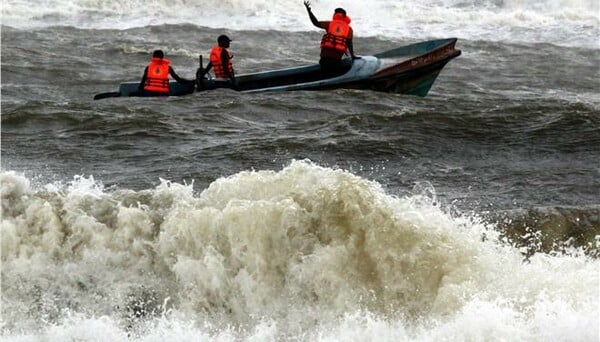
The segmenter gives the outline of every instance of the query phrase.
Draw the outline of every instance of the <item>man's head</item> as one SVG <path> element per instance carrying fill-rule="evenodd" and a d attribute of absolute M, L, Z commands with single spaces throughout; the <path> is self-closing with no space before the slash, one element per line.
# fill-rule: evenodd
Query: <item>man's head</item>
<path fill-rule="evenodd" d="M 155 58 L 162 58 L 160 59 L 164 58 L 164 54 L 162 50 L 155 50 L 153 53 L 152 57 Z"/>
<path fill-rule="evenodd" d="M 337 8 L 334 10 L 334 14 L 335 14 L 339 13 L 344 15 L 345 16 L 347 15 L 345 10 L 342 8 Z"/>
<path fill-rule="evenodd" d="M 228 36 L 224 35 L 220 35 L 217 40 L 219 46 L 222 47 L 227 48 L 230 46 L 230 42 L 232 41 Z"/>
<path fill-rule="evenodd" d="M 351 20 L 350 17 L 347 16 L 346 11 L 342 8 L 336 8 L 334 11 L 334 12 L 332 20 L 338 20 L 346 22 L 348 24 L 350 24 Z"/>

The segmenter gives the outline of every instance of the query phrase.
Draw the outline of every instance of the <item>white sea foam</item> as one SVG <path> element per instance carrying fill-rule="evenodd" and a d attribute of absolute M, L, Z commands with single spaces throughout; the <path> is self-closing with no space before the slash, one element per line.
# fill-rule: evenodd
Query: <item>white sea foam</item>
<path fill-rule="evenodd" d="M 460 38 L 520 42 L 545 42 L 571 46 L 599 47 L 600 3 L 596 0 L 545 0 L 532 2 L 516 0 L 457 0 L 449 1 L 427 0 L 408 0 L 404 1 L 376 0 L 368 1 L 342 0 L 337 2 L 313 1 L 313 9 L 319 20 L 328 20 L 334 7 L 345 7 L 352 19 L 357 37 L 379 36 L 391 39 L 406 39 L 455 36 Z M 188 23 L 200 26 L 238 30 L 257 29 L 268 30 L 299 31 L 314 30 L 300 0 L 270 1 L 263 0 L 225 1 L 209 0 L 203 1 L 167 0 L 149 1 L 131 0 L 117 1 L 95 0 L 53 0 L 37 1 L 34 7 L 29 1 L 17 0 L 3 1 L 2 12 L 2 24 L 23 28 L 56 25 L 68 25 L 85 28 L 114 28 L 121 29 L 149 25 Z"/>
<path fill-rule="evenodd" d="M 9 340 L 57 340 L 72 339 L 97 340 L 276 340 L 289 337 L 325 341 L 384 340 L 559 340 L 598 341 L 599 262 L 581 254 L 563 255 L 535 254 L 525 264 L 519 250 L 497 240 L 495 231 L 471 218 L 449 216 L 435 204 L 434 193 L 429 190 L 401 199 L 388 194 L 377 184 L 344 171 L 320 167 L 308 162 L 297 161 L 280 171 L 243 172 L 214 182 L 198 196 L 190 186 L 163 181 L 156 189 L 137 192 L 127 190 L 107 191 L 90 177 L 77 179 L 69 185 L 53 191 L 32 189 L 27 178 L 5 171 L 0 176 L 2 199 L 2 333 Z"/>

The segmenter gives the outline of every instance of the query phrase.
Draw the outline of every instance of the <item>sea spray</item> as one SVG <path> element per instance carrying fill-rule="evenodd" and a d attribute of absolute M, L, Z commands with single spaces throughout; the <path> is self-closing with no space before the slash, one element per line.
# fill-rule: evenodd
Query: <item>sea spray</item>
<path fill-rule="evenodd" d="M 374 0 L 367 2 L 349 0 L 331 4 L 325 1 L 313 1 L 313 11 L 320 20 L 328 20 L 336 6 L 344 7 L 352 18 L 356 37 L 384 37 L 390 39 L 445 37 L 454 36 L 463 39 L 501 41 L 514 41 L 530 43 L 550 43 L 559 45 L 597 47 L 598 26 L 600 22 L 600 5 L 594 0 L 565 1 L 559 0 L 544 0 L 531 3 L 520 1 L 462 1 L 410 0 L 404 1 Z M 9 0 L 4 2 L 2 8 L 3 24 L 19 28 L 34 28 L 66 25 L 88 29 L 124 29 L 136 27 L 181 24 L 191 24 L 199 27 L 224 28 L 231 30 L 256 30 L 307 31 L 314 30 L 301 1 L 231 0 L 223 1 L 209 0 L 201 2 L 159 0 L 150 3 L 137 0 L 118 1 L 52 0 L 38 3 L 33 8 L 28 2 Z"/>
<path fill-rule="evenodd" d="M 597 339 L 598 291 L 598 261 L 582 255 L 533 254 L 525 264 L 518 248 L 500 242 L 494 229 L 468 217 L 452 217 L 420 195 L 399 198 L 385 192 L 379 184 L 338 169 L 325 168 L 306 161 L 296 161 L 279 171 L 243 172 L 217 180 L 197 196 L 190 186 L 164 181 L 154 189 L 137 192 L 123 189 L 108 191 L 91 178 L 79 179 L 57 191 L 32 189 L 27 179 L 10 172 L 2 172 L 2 302 L 3 334 L 17 337 L 23 329 L 37 330 L 44 336 L 58 336 L 56 328 L 78 335 L 69 319 L 88 326 L 107 325 L 115 339 L 133 334 L 143 340 L 158 335 L 180 338 L 179 325 L 191 320 L 196 327 L 186 333 L 232 340 L 241 337 L 342 339 L 353 340 L 344 327 L 353 327 L 365 338 L 435 340 L 435 336 L 450 336 L 457 339 L 483 339 L 501 336 L 507 339 Z"/>

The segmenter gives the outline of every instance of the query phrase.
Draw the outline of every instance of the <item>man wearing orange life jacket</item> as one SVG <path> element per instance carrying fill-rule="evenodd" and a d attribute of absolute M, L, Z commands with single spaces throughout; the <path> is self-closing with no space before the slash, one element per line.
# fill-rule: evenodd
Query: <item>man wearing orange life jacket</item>
<path fill-rule="evenodd" d="M 218 45 L 213 47 L 210 54 L 210 61 L 206 68 L 202 72 L 198 78 L 200 79 L 212 68 L 214 69 L 215 77 L 218 78 L 224 78 L 228 79 L 233 83 L 235 79 L 234 71 L 231 60 L 233 56 L 231 54 L 228 49 L 232 40 L 226 35 L 220 35 L 217 40 Z"/>
<path fill-rule="evenodd" d="M 147 67 L 145 68 L 143 76 L 139 86 L 139 95 L 146 96 L 169 96 L 169 74 L 178 82 L 182 83 L 195 82 L 193 81 L 184 79 L 178 76 L 170 65 L 170 61 L 164 58 L 164 54 L 162 50 L 154 50 L 151 61 Z"/>
<path fill-rule="evenodd" d="M 335 71 L 343 67 L 342 58 L 348 51 L 352 59 L 361 58 L 354 55 L 352 39 L 353 37 L 353 31 L 350 25 L 351 19 L 346 15 L 346 11 L 340 7 L 335 9 L 332 21 L 318 21 L 311 10 L 309 1 L 303 1 L 308 13 L 310 19 L 314 26 L 324 29 L 328 32 L 323 37 L 321 43 L 321 51 L 319 63 L 324 70 Z"/>

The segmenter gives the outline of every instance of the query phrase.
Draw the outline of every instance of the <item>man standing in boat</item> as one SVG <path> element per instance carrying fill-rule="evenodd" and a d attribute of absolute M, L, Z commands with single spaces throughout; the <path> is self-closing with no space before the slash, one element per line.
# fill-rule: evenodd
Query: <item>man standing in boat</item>
<path fill-rule="evenodd" d="M 210 61 L 206 68 L 196 77 L 200 81 L 211 68 L 214 69 L 215 78 L 225 78 L 234 83 L 235 79 L 234 71 L 231 60 L 233 56 L 228 49 L 232 40 L 227 35 L 220 35 L 217 40 L 218 45 L 213 47 L 210 53 Z"/>
<path fill-rule="evenodd" d="M 354 55 L 352 39 L 353 37 L 353 31 L 350 25 L 351 19 L 346 15 L 346 11 L 341 8 L 335 8 L 332 21 L 318 21 L 311 10 L 309 1 L 303 1 L 308 13 L 310 19 L 314 26 L 327 30 L 321 41 L 321 50 L 319 63 L 323 70 L 334 72 L 341 71 L 343 68 L 342 58 L 348 51 L 352 59 L 361 58 Z"/>
<path fill-rule="evenodd" d="M 145 68 L 143 76 L 139 86 L 139 96 L 168 96 L 170 91 L 169 84 L 169 74 L 179 83 L 192 83 L 195 81 L 184 79 L 178 76 L 170 65 L 170 61 L 164 57 L 164 54 L 162 50 L 155 50 L 153 53 L 150 64 Z"/>

